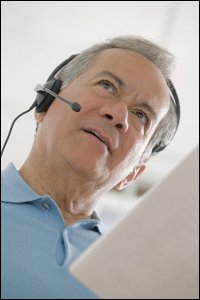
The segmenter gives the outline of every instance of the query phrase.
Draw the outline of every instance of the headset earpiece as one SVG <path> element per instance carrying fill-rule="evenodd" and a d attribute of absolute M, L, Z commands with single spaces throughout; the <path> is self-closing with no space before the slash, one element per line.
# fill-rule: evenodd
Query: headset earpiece
<path fill-rule="evenodd" d="M 73 54 L 75 55 L 72 55 L 67 59 L 57 66 L 49 76 L 46 83 L 43 86 L 47 88 L 57 94 L 59 94 L 62 83 L 63 82 L 59 79 L 55 79 L 54 75 L 56 74 L 73 59 L 77 56 L 77 54 Z M 35 107 L 36 107 L 36 112 L 46 112 L 53 101 L 54 101 L 55 97 L 49 94 L 44 91 L 37 91 L 37 96 L 34 102 L 30 108 L 31 109 Z"/>
<path fill-rule="evenodd" d="M 163 144 L 164 143 L 160 142 L 154 146 L 152 150 L 152 154 L 154 154 L 164 150 L 165 149 L 167 145 L 163 145 Z"/>
<path fill-rule="evenodd" d="M 170 95 L 171 101 L 173 104 L 176 112 L 177 122 L 176 129 L 174 133 L 172 138 L 173 138 L 178 128 L 180 120 L 180 104 L 178 96 L 175 88 L 171 80 L 168 79 L 167 84 L 169 88 Z M 156 154 L 157 153 L 164 150 L 165 149 L 167 145 L 164 144 L 163 141 L 160 141 L 154 146 L 152 150 L 152 154 Z"/>
<path fill-rule="evenodd" d="M 53 101 L 54 101 L 55 97 L 49 94 L 44 91 L 38 91 L 37 94 L 36 101 L 35 99 L 36 105 L 36 112 L 46 112 Z M 44 86 L 54 92 L 54 93 L 59 94 L 62 83 L 63 82 L 59 79 L 53 79 L 51 80 L 46 82 Z"/>

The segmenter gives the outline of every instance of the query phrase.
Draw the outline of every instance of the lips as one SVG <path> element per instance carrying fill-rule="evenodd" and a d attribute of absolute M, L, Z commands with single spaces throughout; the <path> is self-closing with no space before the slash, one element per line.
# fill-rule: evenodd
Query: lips
<path fill-rule="evenodd" d="M 100 129 L 94 128 L 86 128 L 88 129 L 84 129 L 84 133 L 85 132 L 89 134 L 92 134 L 93 135 L 106 145 L 107 148 L 110 153 L 111 150 L 112 142 L 110 138 L 111 137 L 106 136 Z"/>

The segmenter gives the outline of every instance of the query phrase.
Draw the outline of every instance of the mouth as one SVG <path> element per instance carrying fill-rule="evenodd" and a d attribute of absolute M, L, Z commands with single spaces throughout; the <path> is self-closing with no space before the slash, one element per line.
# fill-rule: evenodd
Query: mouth
<path fill-rule="evenodd" d="M 93 135 L 104 144 L 105 144 L 105 145 L 110 153 L 111 145 L 111 143 L 109 138 L 102 133 L 99 129 L 84 129 L 83 131 L 89 134 Z"/>

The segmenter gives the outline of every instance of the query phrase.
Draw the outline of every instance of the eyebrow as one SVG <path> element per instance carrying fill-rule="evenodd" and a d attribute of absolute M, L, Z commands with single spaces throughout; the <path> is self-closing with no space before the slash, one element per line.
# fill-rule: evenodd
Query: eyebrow
<path fill-rule="evenodd" d="M 109 71 L 105 70 L 106 71 L 103 71 L 98 74 L 97 73 L 97 77 L 96 75 L 95 78 L 100 76 L 105 75 L 110 77 L 116 81 L 119 85 L 119 86 L 123 87 L 125 86 L 125 82 L 123 80 L 113 73 Z"/>
<path fill-rule="evenodd" d="M 104 77 L 105 75 L 110 77 L 116 81 L 119 85 L 119 86 L 124 87 L 126 86 L 125 82 L 123 80 L 113 73 L 109 71 L 105 70 L 96 75 L 95 78 L 103 75 Z M 140 102 L 140 106 L 147 110 L 151 115 L 154 121 L 155 119 L 155 122 L 158 118 L 158 115 L 157 114 L 151 105 L 150 105 L 145 101 L 141 103 Z"/>
<path fill-rule="evenodd" d="M 156 121 L 158 119 L 158 115 L 157 114 L 151 105 L 150 106 L 147 102 L 143 102 L 139 104 L 141 105 L 140 106 L 147 110 L 152 116 L 152 118 Z"/>

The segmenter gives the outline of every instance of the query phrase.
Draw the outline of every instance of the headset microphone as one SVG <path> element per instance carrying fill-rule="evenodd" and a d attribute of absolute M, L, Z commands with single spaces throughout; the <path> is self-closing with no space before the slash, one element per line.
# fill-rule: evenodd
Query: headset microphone
<path fill-rule="evenodd" d="M 73 111 L 78 112 L 82 109 L 81 108 L 80 104 L 68 100 L 55 93 L 51 90 L 44 86 L 40 84 L 37 84 L 34 90 L 38 93 L 44 94 L 43 93 L 45 92 L 61 100 L 67 104 L 70 105 Z M 39 106 L 39 103 L 38 104 Z"/>

